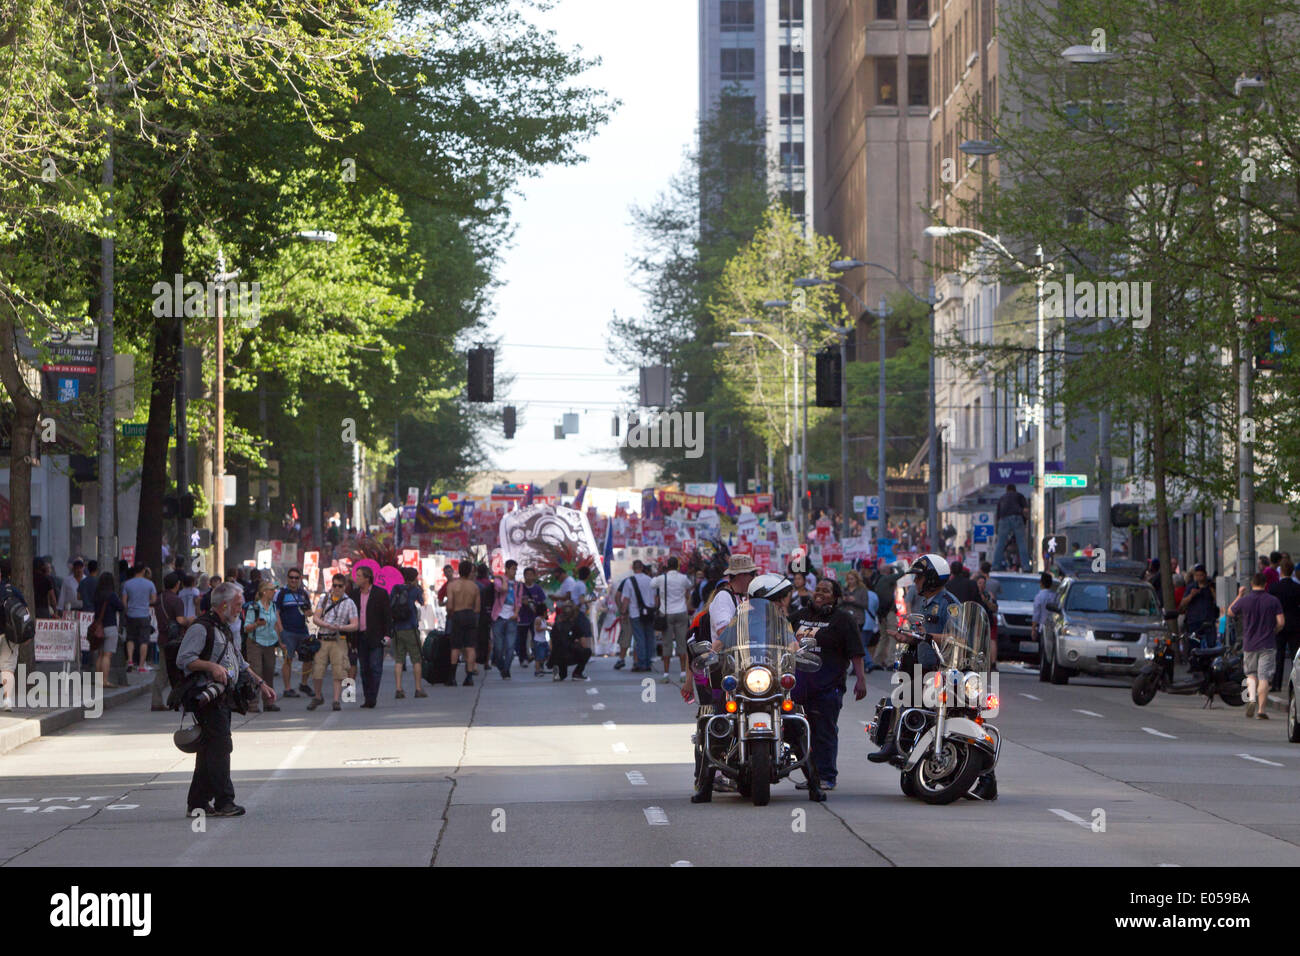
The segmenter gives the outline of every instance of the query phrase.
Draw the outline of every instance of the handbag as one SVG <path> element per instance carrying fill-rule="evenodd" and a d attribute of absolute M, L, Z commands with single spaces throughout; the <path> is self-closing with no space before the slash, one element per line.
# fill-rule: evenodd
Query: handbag
<path fill-rule="evenodd" d="M 101 606 L 87 632 L 87 639 L 91 651 L 96 652 L 101 649 L 105 639 L 104 628 L 102 622 L 103 613 L 107 603 L 106 601 Z"/>

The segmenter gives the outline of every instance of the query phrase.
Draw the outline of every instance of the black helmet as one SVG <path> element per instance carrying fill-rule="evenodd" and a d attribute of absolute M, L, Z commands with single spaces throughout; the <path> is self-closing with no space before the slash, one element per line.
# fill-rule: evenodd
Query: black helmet
<path fill-rule="evenodd" d="M 202 735 L 202 728 L 196 723 L 187 727 L 183 726 L 174 733 L 173 738 L 176 748 L 185 753 L 197 753 L 199 749 Z"/>
<path fill-rule="evenodd" d="M 927 591 L 946 584 L 950 577 L 951 572 L 948 562 L 941 555 L 930 553 L 917 558 L 908 569 L 906 573 L 913 576 L 914 583 L 920 591 Z"/>

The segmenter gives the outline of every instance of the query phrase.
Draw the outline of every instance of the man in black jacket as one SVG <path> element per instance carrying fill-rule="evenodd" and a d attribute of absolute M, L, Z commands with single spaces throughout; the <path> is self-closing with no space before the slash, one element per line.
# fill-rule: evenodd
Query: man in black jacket
<path fill-rule="evenodd" d="M 388 594 L 382 589 L 374 586 L 374 576 L 370 567 L 359 567 L 356 572 L 356 579 L 360 585 L 349 594 L 359 610 L 358 645 L 358 663 L 364 699 L 361 707 L 373 709 L 376 705 L 383 672 L 384 649 L 390 639 L 392 627 L 391 610 Z"/>
<path fill-rule="evenodd" d="M 584 682 L 589 679 L 585 674 L 585 667 L 592 654 L 590 645 L 593 635 L 589 619 L 573 602 L 564 602 L 551 635 L 551 662 L 555 672 L 553 680 L 561 681 L 566 678 L 569 666 L 576 665 L 571 679 Z"/>

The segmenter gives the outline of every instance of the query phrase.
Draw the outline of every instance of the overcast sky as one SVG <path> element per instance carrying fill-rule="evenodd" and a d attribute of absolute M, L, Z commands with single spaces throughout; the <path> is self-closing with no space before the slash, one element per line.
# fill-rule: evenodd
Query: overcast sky
<path fill-rule="evenodd" d="M 504 340 L 496 358 L 498 374 L 514 374 L 517 380 L 507 395 L 497 389 L 497 402 L 517 405 L 521 422 L 513 441 L 505 442 L 492 463 L 502 469 L 596 469 L 621 467 L 611 431 L 614 404 L 625 400 L 617 368 L 605 360 L 608 325 L 614 312 L 628 316 L 642 309 L 642 295 L 630 284 L 629 257 L 636 247 L 629 207 L 651 202 L 678 169 L 694 137 L 698 109 L 697 0 L 658 0 L 652 5 L 635 5 L 607 0 L 563 0 L 540 21 L 555 31 L 559 43 L 604 60 L 585 79 L 623 102 L 611 119 L 585 147 L 586 163 L 551 170 L 525 183 L 512 204 L 517 233 L 503 257 L 492 332 Z M 580 415 L 580 432 L 557 442 L 553 429 L 566 411 Z"/>

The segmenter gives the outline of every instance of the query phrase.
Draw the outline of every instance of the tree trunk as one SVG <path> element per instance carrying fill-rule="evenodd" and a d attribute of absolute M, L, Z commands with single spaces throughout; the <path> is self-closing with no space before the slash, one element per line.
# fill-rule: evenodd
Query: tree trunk
<path fill-rule="evenodd" d="M 1152 470 L 1156 504 L 1157 557 L 1160 563 L 1160 586 L 1163 606 L 1167 611 L 1175 607 L 1172 577 L 1172 553 L 1167 492 L 1166 456 L 1165 451 L 1167 421 L 1163 413 L 1162 396 L 1157 396 L 1152 419 Z"/>
<path fill-rule="evenodd" d="M 178 375 L 178 324 L 184 317 L 163 317 L 155 318 L 152 354 L 152 376 L 150 406 L 142 462 L 135 560 L 153 566 L 157 582 L 162 581 L 163 499 L 168 490 L 167 465 L 172 413 Z M 161 195 L 163 222 L 161 265 L 162 275 L 170 282 L 183 271 L 185 222 L 182 214 L 180 189 L 173 182 Z"/>
<path fill-rule="evenodd" d="M 31 451 L 40 412 L 40 400 L 31 393 L 23 374 L 19 357 L 16 327 L 13 318 L 0 319 L 0 382 L 13 402 L 15 410 L 10 438 L 11 442 L 9 487 L 12 582 L 20 591 L 34 612 L 35 604 L 31 523 Z M 20 663 L 32 664 L 32 641 L 20 646 Z"/>

